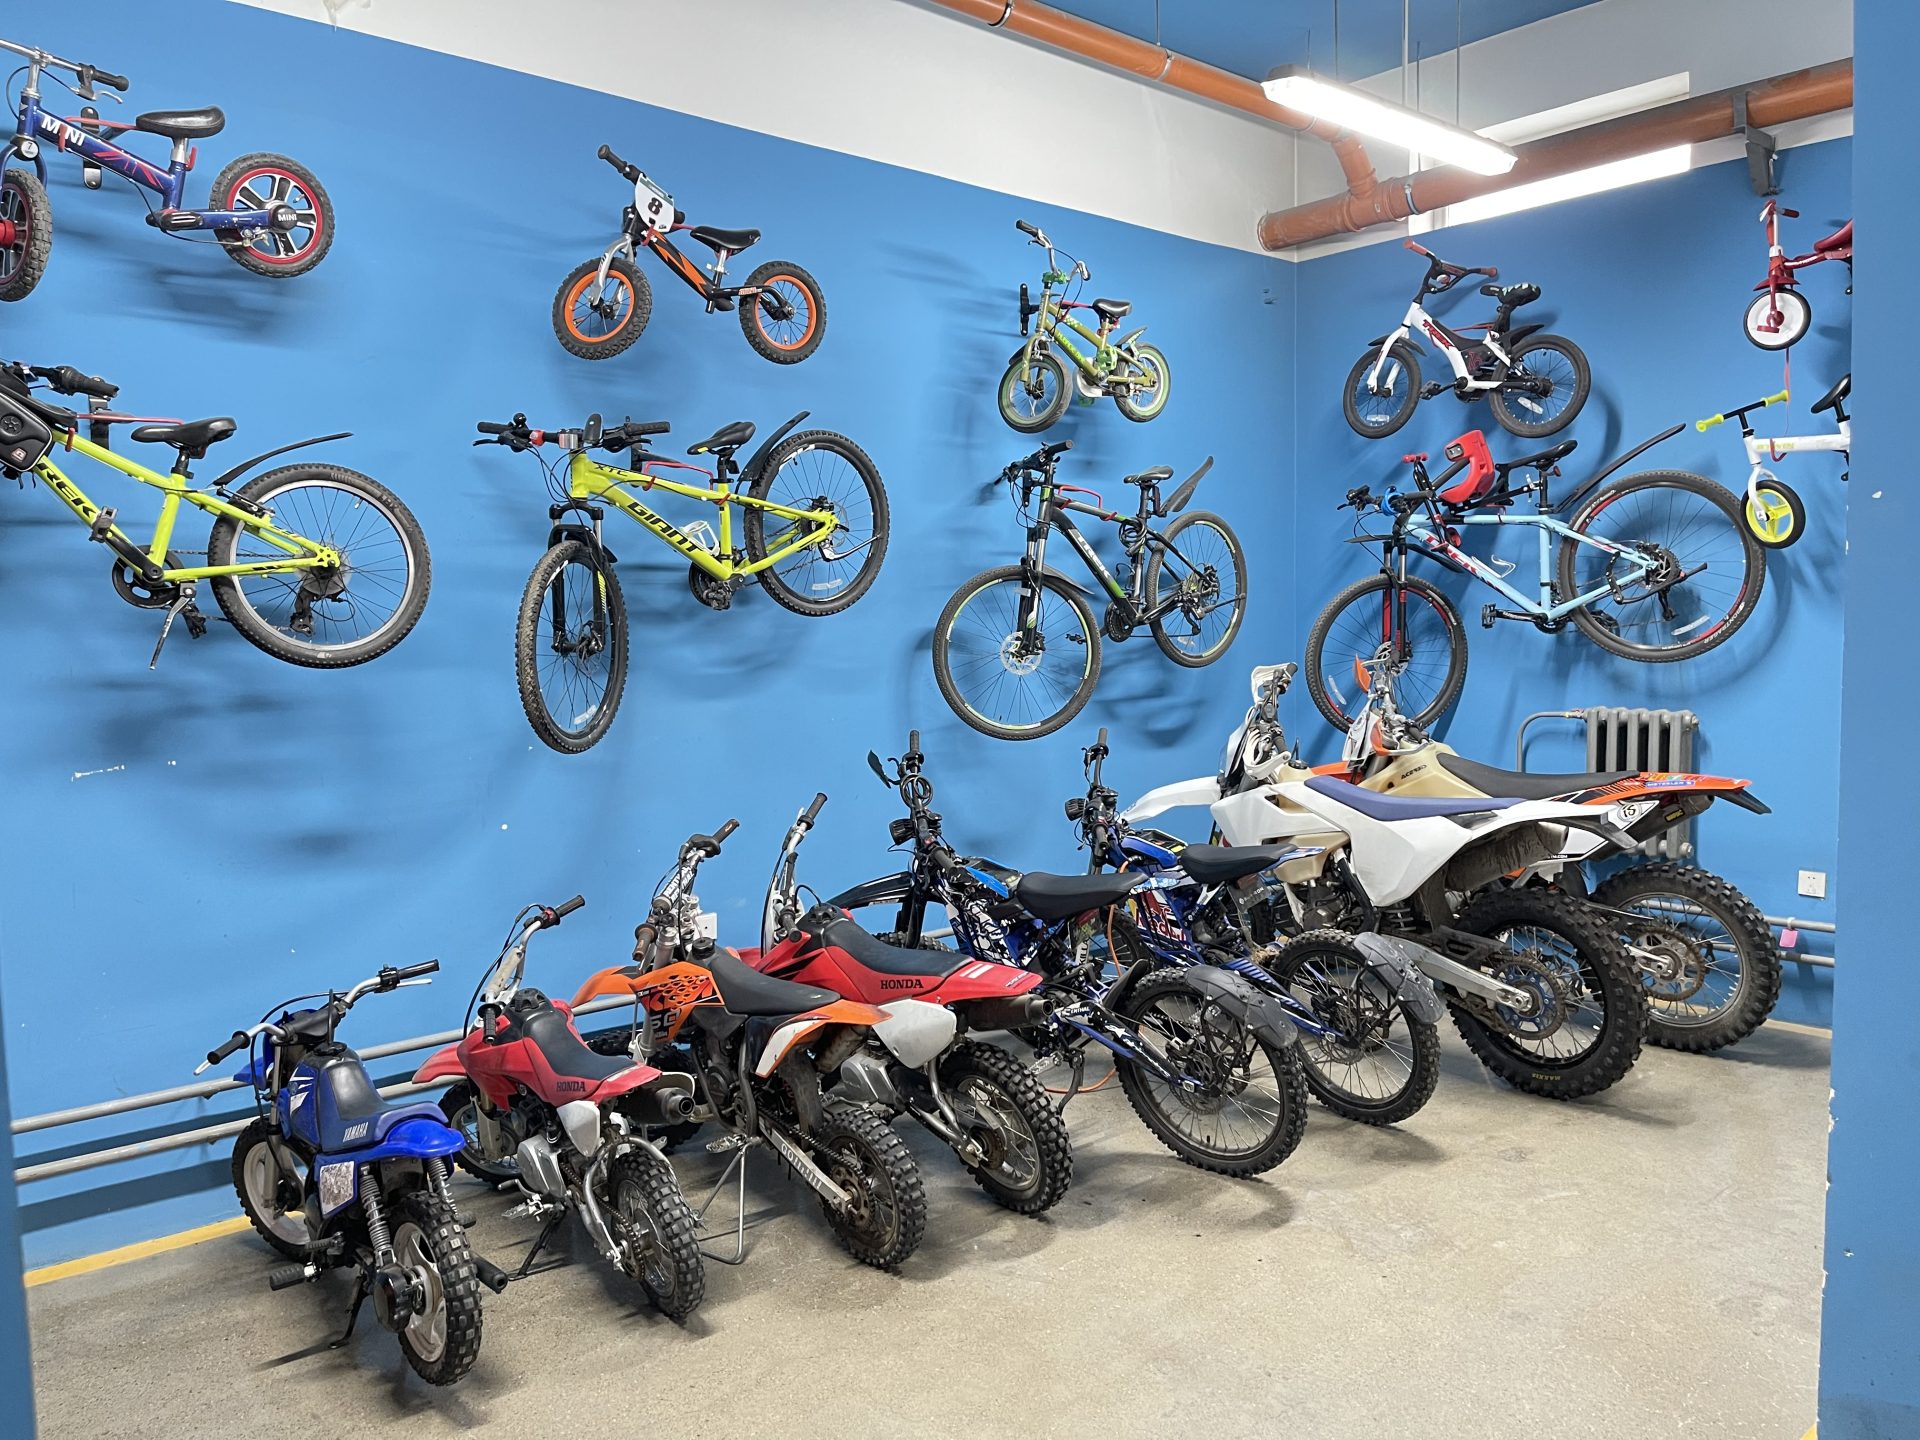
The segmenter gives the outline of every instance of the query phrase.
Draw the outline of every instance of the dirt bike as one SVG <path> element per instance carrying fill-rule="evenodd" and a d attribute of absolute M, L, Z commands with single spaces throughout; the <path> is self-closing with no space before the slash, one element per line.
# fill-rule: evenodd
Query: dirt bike
<path fill-rule="evenodd" d="M 751 1149 L 765 1146 L 817 1195 L 838 1241 L 856 1260 L 880 1268 L 895 1268 L 911 1255 L 925 1232 L 926 1200 L 919 1166 L 890 1125 L 876 1112 L 828 1093 L 842 1079 L 854 1083 L 874 1036 L 906 1067 L 920 1069 L 949 1047 L 958 1028 L 950 1010 L 916 1000 L 893 1001 L 885 1008 L 843 998 L 832 991 L 764 975 L 713 941 L 713 916 L 701 910 L 693 888 L 701 862 L 718 854 L 738 823 L 730 819 L 717 833 L 691 836 L 653 900 L 648 919 L 636 928 L 633 964 L 599 971 L 582 986 L 573 1004 L 608 995 L 634 999 L 634 1027 L 618 1041 L 637 1059 L 669 1058 L 696 1076 L 696 1105 L 686 1125 L 717 1122 L 729 1132 L 707 1148 L 734 1154 L 713 1193 L 737 1172 L 739 1208 L 733 1264 L 745 1256 L 745 1164 Z"/>
<path fill-rule="evenodd" d="M 577 895 L 559 906 L 525 906 L 476 995 L 478 1010 L 463 1023 L 464 1039 L 433 1054 L 413 1077 L 417 1085 L 458 1080 L 440 1102 L 448 1122 L 464 1137 L 459 1164 L 484 1182 L 517 1187 L 526 1198 L 510 1215 L 535 1217 L 545 1224 L 513 1278 L 523 1278 L 568 1213 L 577 1215 L 599 1254 L 639 1284 L 659 1311 L 678 1320 L 698 1306 L 706 1288 L 695 1223 L 666 1156 L 645 1136 L 644 1127 L 684 1119 L 693 1109 L 691 1077 L 596 1053 L 581 1038 L 568 1007 L 523 984 L 527 942 L 585 904 Z"/>
<path fill-rule="evenodd" d="M 949 1048 L 915 1070 L 876 1040 L 844 1063 L 835 1096 L 914 1118 L 949 1146 L 993 1200 L 1016 1213 L 1039 1214 L 1056 1204 L 1072 1181 L 1072 1150 L 1067 1130 L 1037 1078 L 1003 1047 L 961 1037 L 969 1032 L 1006 1030 L 1044 1023 L 1046 1011 L 1039 975 L 1017 967 L 983 962 L 941 947 L 898 947 L 878 939 L 832 905 L 803 906 L 796 871 L 799 848 L 826 801 L 821 793 L 790 827 L 765 897 L 761 948 L 741 951 L 741 958 L 768 975 L 817 986 L 884 1008 L 904 997 L 943 1005 L 955 1015 L 958 1033 Z"/>
<path fill-rule="evenodd" d="M 247 1220 L 266 1243 L 291 1262 L 270 1273 L 269 1284 L 276 1291 L 313 1280 L 330 1269 L 351 1266 L 355 1275 L 346 1328 L 330 1348 L 346 1345 L 370 1294 L 380 1326 L 396 1334 L 408 1365 L 429 1384 L 449 1385 L 468 1373 L 479 1353 L 482 1331 L 481 1284 L 498 1293 L 508 1281 L 504 1272 L 473 1252 L 448 1186 L 446 1160 L 461 1148 L 461 1138 L 430 1103 L 393 1104 L 381 1098 L 358 1055 L 336 1039 L 336 1028 L 361 998 L 425 982 L 437 960 L 406 967 L 387 967 L 346 991 L 295 997 L 207 1054 L 198 1075 L 240 1050 L 249 1051 L 249 1065 L 232 1078 L 253 1088 L 257 1116 L 237 1136 L 232 1159 L 233 1182 Z M 288 1007 L 312 1000 L 322 1003 L 297 1010 Z"/>

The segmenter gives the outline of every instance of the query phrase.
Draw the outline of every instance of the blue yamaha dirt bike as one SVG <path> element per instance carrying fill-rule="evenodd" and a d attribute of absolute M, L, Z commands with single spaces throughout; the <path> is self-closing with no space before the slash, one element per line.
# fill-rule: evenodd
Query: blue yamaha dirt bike
<path fill-rule="evenodd" d="M 1117 812 L 1117 793 L 1102 784 L 1101 771 L 1109 752 L 1105 727 L 1082 753 L 1087 791 L 1066 801 L 1065 811 L 1090 853 L 1090 872 L 1106 867 L 1142 877 L 1128 902 L 1141 942 L 1161 963 L 1177 966 L 1210 964 L 1235 973 L 1280 1000 L 1300 1035 L 1306 1084 L 1327 1108 L 1351 1120 L 1378 1125 L 1398 1123 L 1421 1109 L 1438 1084 L 1440 1000 L 1428 978 L 1393 957 L 1377 936 L 1320 928 L 1290 938 L 1261 933 L 1262 903 L 1285 895 L 1264 879 L 1288 863 L 1320 852 L 1289 844 L 1248 846 L 1191 845 L 1157 829 L 1131 827 Z"/>
<path fill-rule="evenodd" d="M 1306 1090 L 1297 1032 L 1277 999 L 1235 974 L 1211 965 L 1164 966 L 1142 942 L 1124 904 L 1141 880 L 1133 875 L 1021 873 L 983 858 L 958 856 L 944 839 L 915 730 L 906 754 L 885 765 L 870 751 L 869 767 L 907 803 L 908 813 L 889 827 L 895 845 L 912 845 L 910 869 L 850 888 L 828 902 L 846 910 L 885 904 L 898 907 L 892 944 L 938 950 L 946 948 L 922 939 L 928 906 L 945 907 L 958 945 L 955 967 L 971 959 L 1023 966 L 1044 975 L 1045 1021 L 1013 1032 L 1034 1050 L 1039 1065 L 1064 1064 L 1072 1076 L 1060 1108 L 1082 1091 L 1088 1047 L 1098 1045 L 1111 1053 L 1123 1091 L 1142 1121 L 1178 1157 L 1203 1169 L 1236 1176 L 1251 1176 L 1278 1166 L 1297 1146 L 1305 1125 Z"/>
<path fill-rule="evenodd" d="M 465 1143 L 434 1103 L 390 1104 L 379 1095 L 359 1056 L 335 1038 L 336 1026 L 361 997 L 424 982 L 437 960 L 402 968 L 388 967 L 347 991 L 295 997 L 209 1053 L 196 1075 L 245 1048 L 251 1062 L 233 1078 L 254 1088 L 257 1116 L 238 1135 L 231 1162 L 234 1184 L 245 1214 L 262 1239 L 292 1262 L 273 1271 L 268 1280 L 274 1291 L 313 1280 L 327 1270 L 352 1265 L 356 1273 L 346 1328 L 331 1348 L 346 1344 L 369 1294 L 381 1326 L 396 1333 L 408 1363 L 428 1384 L 447 1385 L 466 1375 L 478 1355 L 482 1326 L 480 1284 L 499 1292 L 509 1280 L 504 1271 L 472 1253 L 449 1190 L 447 1162 Z M 289 1007 L 316 999 L 322 1003 L 295 1011 Z"/>

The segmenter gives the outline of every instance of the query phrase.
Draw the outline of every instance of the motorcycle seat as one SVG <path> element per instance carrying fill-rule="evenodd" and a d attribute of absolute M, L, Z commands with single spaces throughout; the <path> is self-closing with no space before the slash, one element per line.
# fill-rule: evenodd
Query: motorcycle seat
<path fill-rule="evenodd" d="M 216 135 L 224 129 L 224 113 L 217 107 L 204 107 L 190 110 L 156 111 L 136 115 L 132 129 L 173 139 L 201 139 Z"/>
<path fill-rule="evenodd" d="M 1820 399 L 1814 402 L 1810 408 L 1811 412 L 1817 414 L 1831 410 L 1850 396 L 1851 372 L 1841 377 Z"/>
<path fill-rule="evenodd" d="M 1522 800 L 1553 799 L 1616 783 L 1640 772 L 1630 771 L 1571 773 L 1517 772 L 1477 763 L 1452 754 L 1437 751 L 1433 757 L 1439 766 L 1457 779 L 1489 795 L 1512 796 Z"/>
<path fill-rule="evenodd" d="M 716 250 L 737 253 L 751 247 L 760 238 L 761 232 L 756 229 L 727 229 L 703 225 L 690 228 L 687 232 L 691 238 Z"/>
<path fill-rule="evenodd" d="M 704 440 L 688 448 L 688 454 L 716 453 L 730 455 L 754 437 L 755 429 L 753 422 L 742 420 L 725 425 Z"/>
<path fill-rule="evenodd" d="M 1125 300 L 1100 298 L 1092 301 L 1092 307 L 1101 318 L 1111 323 L 1127 316 L 1131 310 L 1131 302 Z"/>
<path fill-rule="evenodd" d="M 750 1017 L 766 1016 L 781 1017 L 801 1014 L 839 1001 L 842 997 L 823 988 L 791 982 L 761 973 L 723 949 L 716 948 L 708 966 L 724 1009 L 737 1016 Z"/>
<path fill-rule="evenodd" d="M 1853 241 L 1853 222 L 1849 219 L 1839 230 L 1815 242 L 1814 247 L 1815 252 L 1825 254 L 1844 249 L 1851 249 Z"/>
<path fill-rule="evenodd" d="M 549 1002 L 519 1018 L 520 1037 L 540 1053 L 546 1065 L 556 1077 L 588 1081 L 596 1086 L 633 1068 L 635 1063 L 628 1055 L 610 1056 L 593 1051 L 573 1029 L 568 1016 Z"/>
<path fill-rule="evenodd" d="M 1141 883 L 1144 877 L 1133 873 L 1062 875 L 1039 872 L 1028 872 L 1021 876 L 1014 888 L 1015 898 L 1032 914 L 1043 920 L 1061 920 L 1112 905 L 1123 899 Z"/>
<path fill-rule="evenodd" d="M 1378 821 L 1393 822 L 1442 817 L 1495 810 L 1521 803 L 1519 797 L 1448 798 L 1408 797 L 1369 791 L 1345 781 L 1326 776 L 1314 776 L 1305 782 L 1307 788 Z"/>
<path fill-rule="evenodd" d="M 1179 854 L 1178 863 L 1184 872 L 1201 884 L 1216 884 L 1232 882 L 1271 868 L 1300 849 L 1290 844 L 1280 843 L 1254 846 L 1223 846 L 1208 844 L 1187 845 Z"/>
<path fill-rule="evenodd" d="M 800 954 L 812 954 L 825 947 L 838 948 L 864 968 L 879 973 L 902 976 L 945 977 L 974 959 L 969 955 L 950 949 L 917 949 L 892 945 L 874 936 L 850 918 L 827 906 L 817 907 L 801 920 L 800 928 L 809 937 Z"/>
<path fill-rule="evenodd" d="M 423 1118 L 444 1126 L 446 1117 L 437 1104 L 424 1102 L 393 1103 L 379 1095 L 358 1056 L 343 1045 L 335 1055 L 314 1058 L 313 1065 L 319 1072 L 330 1103 L 319 1110 L 318 1136 L 321 1150 L 332 1153 L 370 1148 L 383 1142 L 394 1127 L 405 1120 Z"/>

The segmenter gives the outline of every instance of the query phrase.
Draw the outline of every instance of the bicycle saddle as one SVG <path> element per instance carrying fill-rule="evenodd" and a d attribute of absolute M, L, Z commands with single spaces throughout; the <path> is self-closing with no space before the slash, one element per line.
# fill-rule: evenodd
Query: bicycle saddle
<path fill-rule="evenodd" d="M 1170 466 L 1161 465 L 1124 477 L 1124 483 L 1135 485 L 1157 484 L 1172 478 L 1173 472 Z"/>
<path fill-rule="evenodd" d="M 176 446 L 185 457 L 202 458 L 210 446 L 232 435 L 238 426 L 230 417 L 212 417 L 178 424 L 151 424 L 139 426 L 129 432 L 131 440 L 143 443 L 164 443 Z"/>
<path fill-rule="evenodd" d="M 132 128 L 139 131 L 156 134 L 170 139 L 196 139 L 214 136 L 223 130 L 225 122 L 223 112 L 217 107 L 204 107 L 200 109 L 146 112 L 135 117 Z"/>
<path fill-rule="evenodd" d="M 1541 292 L 1539 285 L 1521 282 L 1504 286 L 1492 283 L 1480 286 L 1480 294 L 1493 298 L 1509 309 L 1526 305 L 1540 298 Z"/>
<path fill-rule="evenodd" d="M 1837 231 L 1815 242 L 1814 247 L 1815 252 L 1826 253 L 1842 249 L 1850 249 L 1853 241 L 1853 223 L 1850 219 Z"/>
<path fill-rule="evenodd" d="M 1810 407 L 1812 413 L 1822 413 L 1834 409 L 1850 396 L 1851 372 L 1841 377 L 1825 394 Z"/>
<path fill-rule="evenodd" d="M 694 455 L 711 452 L 723 455 L 729 455 L 750 440 L 756 431 L 752 421 L 739 421 L 723 426 L 706 439 L 688 448 L 687 454 Z"/>
<path fill-rule="evenodd" d="M 1131 306 L 1130 301 L 1100 298 L 1092 301 L 1092 306 L 1101 317 L 1109 321 L 1116 321 L 1130 314 Z"/>
<path fill-rule="evenodd" d="M 1569 439 L 1557 443 L 1540 452 L 1502 462 L 1495 462 L 1494 469 L 1503 479 L 1513 470 L 1527 468 L 1545 468 L 1555 463 L 1577 448 L 1577 441 Z"/>
<path fill-rule="evenodd" d="M 726 229 L 709 226 L 694 226 L 687 231 L 691 238 L 714 249 L 736 253 L 752 246 L 760 237 L 761 232 L 756 229 Z"/>

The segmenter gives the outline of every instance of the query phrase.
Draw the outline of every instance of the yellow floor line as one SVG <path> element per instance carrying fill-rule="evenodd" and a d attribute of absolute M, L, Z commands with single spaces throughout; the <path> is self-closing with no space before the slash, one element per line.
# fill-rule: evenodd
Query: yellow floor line
<path fill-rule="evenodd" d="M 1817 1432 L 1817 1424 L 1810 1428 L 1802 1438 L 1802 1440 L 1816 1440 Z"/>
<path fill-rule="evenodd" d="M 1831 1038 L 1833 1033 L 1831 1028 L 1777 1020 L 1768 1020 L 1765 1027 L 1784 1030 L 1792 1033 Z"/>
<path fill-rule="evenodd" d="M 230 1219 L 29 1271 L 24 1276 L 25 1286 L 32 1287 L 101 1270 L 247 1230 L 248 1222 L 244 1216 L 237 1216 Z"/>

